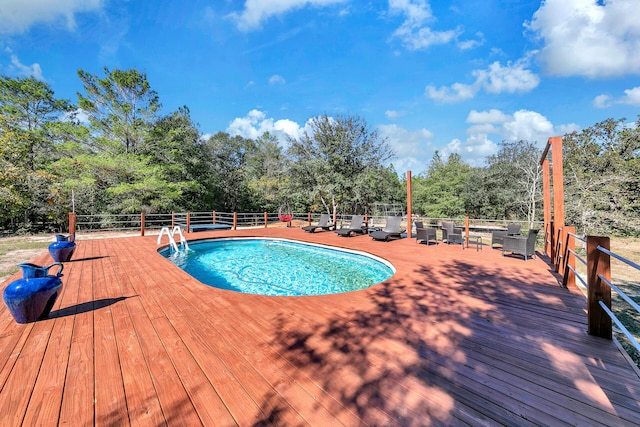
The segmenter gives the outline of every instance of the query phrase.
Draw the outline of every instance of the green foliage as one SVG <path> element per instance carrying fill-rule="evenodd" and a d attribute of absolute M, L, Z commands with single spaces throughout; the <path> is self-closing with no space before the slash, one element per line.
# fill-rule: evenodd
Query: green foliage
<path fill-rule="evenodd" d="M 0 78 L 0 227 L 29 231 L 59 229 L 66 220 L 73 199 L 78 214 L 161 212 L 176 210 L 209 211 L 275 212 L 284 202 L 298 211 L 366 213 L 377 203 L 405 204 L 405 184 L 391 166 L 385 166 L 393 154 L 384 139 L 359 116 L 332 117 L 326 115 L 312 118 L 301 137 L 290 140 L 286 152 L 274 136 L 266 133 L 254 140 L 219 132 L 204 141 L 186 106 L 159 117 L 160 101 L 143 72 L 105 68 L 103 78 L 78 70 L 85 93 L 78 95 L 79 110 L 68 101 L 56 99 L 48 84 L 32 78 Z M 638 236 L 640 232 L 640 121 L 629 125 L 623 120 L 608 119 L 589 128 L 564 136 L 566 223 L 575 224 L 582 234 L 590 233 Z M 486 167 L 470 167 L 455 153 L 444 159 L 437 152 L 424 173 L 414 177 L 413 207 L 418 213 L 436 218 L 469 216 L 487 218 L 540 220 L 540 151 L 528 141 L 502 142 L 496 154 L 488 157 Z M 89 124 L 78 120 L 86 113 Z"/>
<path fill-rule="evenodd" d="M 442 160 L 440 154 L 436 152 L 425 175 L 416 179 L 414 200 L 416 208 L 422 213 L 433 218 L 453 218 L 465 215 L 464 202 L 462 195 L 465 185 L 471 173 L 471 167 L 462 161 L 461 157 L 457 154 L 450 154 L 446 162 Z"/>
<path fill-rule="evenodd" d="M 582 131 L 565 135 L 563 139 L 563 152 L 565 183 L 565 217 L 567 223 L 575 225 L 582 234 L 612 234 L 634 236 L 640 235 L 640 145 L 640 120 L 631 126 L 627 126 L 624 119 L 616 120 L 608 119 Z"/>
<path fill-rule="evenodd" d="M 288 153 L 291 159 L 290 182 L 291 193 L 300 203 L 304 203 L 313 209 L 336 212 L 340 209 L 344 212 L 363 212 L 369 210 L 373 201 L 377 199 L 387 200 L 387 194 L 376 193 L 376 188 L 369 186 L 373 177 L 384 169 L 383 163 L 391 158 L 393 154 L 385 141 L 380 136 L 377 131 L 369 129 L 367 123 L 360 117 L 352 116 L 333 118 L 325 115 L 313 118 L 308 125 L 309 129 L 299 139 L 291 139 Z"/>
<path fill-rule="evenodd" d="M 78 94 L 78 106 L 88 114 L 92 129 L 108 140 L 115 140 L 121 142 L 123 151 L 137 153 L 151 125 L 156 119 L 156 114 L 161 106 L 157 93 L 151 89 L 145 74 L 133 69 L 127 70 L 111 69 L 104 68 L 105 78 L 100 78 L 83 70 L 78 70 L 78 75 L 83 84 L 86 95 Z"/>

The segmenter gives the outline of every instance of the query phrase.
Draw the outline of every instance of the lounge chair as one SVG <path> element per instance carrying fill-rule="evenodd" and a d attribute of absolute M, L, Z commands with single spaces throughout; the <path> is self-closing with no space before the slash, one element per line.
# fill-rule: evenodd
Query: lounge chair
<path fill-rule="evenodd" d="M 364 227 L 364 215 L 353 215 L 350 224 L 346 227 L 341 228 L 334 231 L 338 234 L 338 236 L 346 237 L 350 237 L 354 234 L 364 234 L 366 230 L 366 227 Z"/>
<path fill-rule="evenodd" d="M 508 236 L 519 236 L 521 231 L 521 226 L 514 224 L 510 224 L 507 226 L 507 230 L 496 230 L 492 232 L 491 248 L 493 248 L 494 244 L 502 246 L 504 245 L 504 238 Z"/>
<path fill-rule="evenodd" d="M 523 255 L 525 262 L 529 256 L 535 257 L 535 246 L 538 230 L 534 229 L 530 229 L 527 236 L 505 236 L 502 251 L 502 256 L 506 251 L 515 254 Z"/>
<path fill-rule="evenodd" d="M 462 244 L 462 229 L 455 227 L 454 222 L 448 222 L 442 221 L 442 232 L 443 236 L 442 241 L 448 244 L 453 243 L 457 243 Z"/>
<path fill-rule="evenodd" d="M 318 225 L 312 225 L 301 227 L 304 231 L 313 233 L 320 229 L 323 231 L 327 231 L 332 230 L 335 226 L 331 223 L 331 219 L 329 214 L 321 214 L 321 216 Z"/>
<path fill-rule="evenodd" d="M 387 241 L 392 238 L 402 238 L 402 230 L 400 229 L 400 225 L 402 221 L 402 217 L 398 216 L 390 216 L 386 218 L 386 224 L 383 230 L 375 231 L 371 232 L 370 235 L 373 240 L 380 240 Z"/>

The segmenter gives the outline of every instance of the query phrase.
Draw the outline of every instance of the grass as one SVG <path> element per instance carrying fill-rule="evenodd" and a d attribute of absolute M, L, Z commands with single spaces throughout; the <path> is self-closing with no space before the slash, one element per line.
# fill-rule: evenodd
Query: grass
<path fill-rule="evenodd" d="M 52 241 L 51 236 L 48 235 L 44 236 L 25 236 L 6 238 L 0 239 L 0 281 L 18 271 L 17 264 L 26 261 L 36 254 L 46 249 Z"/>

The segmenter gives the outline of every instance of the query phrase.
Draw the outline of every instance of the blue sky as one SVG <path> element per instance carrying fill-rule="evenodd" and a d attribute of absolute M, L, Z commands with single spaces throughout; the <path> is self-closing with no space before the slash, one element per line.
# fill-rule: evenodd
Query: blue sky
<path fill-rule="evenodd" d="M 640 0 L 544 0 L 459 0 L 447 1 L 403 0 L 378 1 L 320 0 L 190 0 L 0 0 L 0 73 L 12 77 L 34 76 L 49 83 L 58 97 L 77 102 L 76 93 L 83 90 L 76 70 L 81 69 L 102 76 L 104 67 L 145 71 L 153 89 L 157 91 L 167 114 L 186 104 L 204 136 L 220 131 L 254 138 L 268 130 L 284 142 L 287 135 L 298 136 L 309 119 L 318 115 L 359 115 L 386 137 L 396 156 L 392 163 L 400 174 L 409 169 L 415 174 L 424 172 L 436 149 L 445 155 L 455 152 L 472 165 L 481 165 L 502 140 L 529 140 L 543 147 L 549 137 L 588 127 L 607 118 L 625 118 L 632 124 L 640 111 Z"/>

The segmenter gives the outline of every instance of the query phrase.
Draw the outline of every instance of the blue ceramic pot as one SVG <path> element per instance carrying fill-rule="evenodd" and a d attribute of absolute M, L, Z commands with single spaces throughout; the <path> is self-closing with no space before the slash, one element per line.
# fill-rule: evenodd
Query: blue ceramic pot
<path fill-rule="evenodd" d="M 49 252 L 51 256 L 55 262 L 65 262 L 70 260 L 76 246 L 75 239 L 75 235 L 73 234 L 68 235 L 56 234 L 56 241 L 50 244 L 48 248 Z"/>
<path fill-rule="evenodd" d="M 22 268 L 23 278 L 9 284 L 3 293 L 3 301 L 18 324 L 19 323 L 27 323 L 46 318 L 49 314 L 55 302 L 62 284 L 60 277 L 62 276 L 63 264 L 58 262 L 45 267 L 29 263 L 19 264 L 18 266 Z M 58 266 L 58 272 L 54 275 L 48 275 L 48 270 L 54 266 Z"/>

